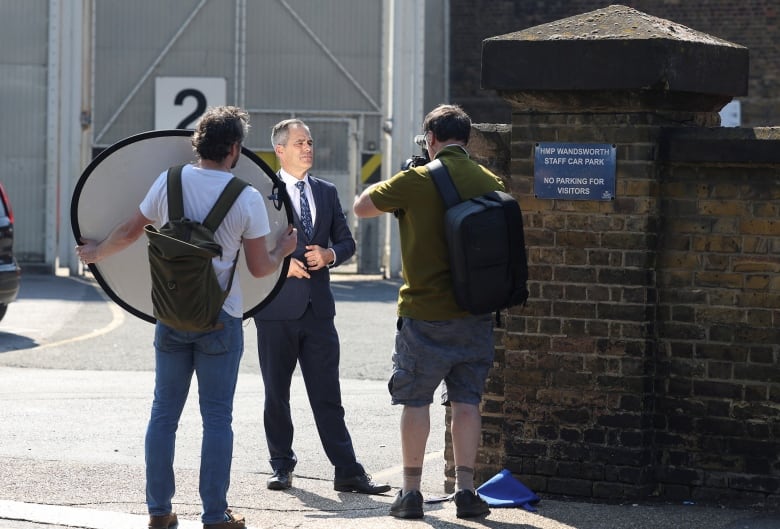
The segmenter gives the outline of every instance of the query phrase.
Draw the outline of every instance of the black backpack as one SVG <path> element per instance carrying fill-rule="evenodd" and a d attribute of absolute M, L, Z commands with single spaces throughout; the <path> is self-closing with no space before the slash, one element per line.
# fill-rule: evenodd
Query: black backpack
<path fill-rule="evenodd" d="M 222 247 L 214 240 L 214 233 L 236 199 L 248 183 L 236 177 L 231 179 L 202 223 L 184 217 L 181 178 L 182 165 L 169 168 L 167 175 L 167 185 L 169 221 L 158 230 L 152 225 L 145 226 L 145 232 L 148 238 L 148 254 L 151 272 L 153 313 L 157 320 L 179 331 L 204 332 L 218 329 L 217 319 L 232 284 L 238 258 L 237 251 L 226 292 L 220 287 L 212 263 L 213 258 L 222 255 Z"/>
<path fill-rule="evenodd" d="M 449 250 L 449 259 L 456 301 L 461 308 L 473 314 L 484 314 L 517 305 L 524 305 L 528 297 L 527 282 L 528 274 L 522 215 L 518 202 L 510 195 L 501 191 L 493 191 L 462 202 L 446 167 L 438 159 L 426 164 L 447 209 L 445 213 L 445 234 Z"/>

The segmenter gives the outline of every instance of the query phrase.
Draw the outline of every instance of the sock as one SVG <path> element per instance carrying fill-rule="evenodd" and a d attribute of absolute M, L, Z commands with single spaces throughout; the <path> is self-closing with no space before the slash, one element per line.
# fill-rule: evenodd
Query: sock
<path fill-rule="evenodd" d="M 455 466 L 456 490 L 468 490 L 475 491 L 474 482 L 474 469 L 466 466 Z"/>
<path fill-rule="evenodd" d="M 420 490 L 422 475 L 422 467 L 403 467 L 403 486 L 402 491 L 405 493 L 414 490 Z"/>

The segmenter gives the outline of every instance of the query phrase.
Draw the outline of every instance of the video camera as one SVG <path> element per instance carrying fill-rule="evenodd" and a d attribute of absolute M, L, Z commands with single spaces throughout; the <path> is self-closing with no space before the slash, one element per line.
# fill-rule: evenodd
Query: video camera
<path fill-rule="evenodd" d="M 401 170 L 407 170 L 410 168 L 424 165 L 430 162 L 425 142 L 425 135 L 416 135 L 412 141 L 422 149 L 422 155 L 414 155 L 401 164 Z"/>

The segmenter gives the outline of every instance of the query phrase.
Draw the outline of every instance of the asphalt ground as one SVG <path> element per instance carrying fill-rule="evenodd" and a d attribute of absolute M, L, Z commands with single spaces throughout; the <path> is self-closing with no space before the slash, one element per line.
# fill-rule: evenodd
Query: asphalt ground
<path fill-rule="evenodd" d="M 0 529 L 63 529 L 67 527 L 102 529 L 144 528 L 147 522 L 144 489 L 143 437 L 151 403 L 153 375 L 149 361 L 151 326 L 125 313 L 105 298 L 92 280 L 42 275 L 24 277 L 20 296 L 0 325 Z M 398 520 L 388 516 L 388 508 L 401 483 L 400 448 L 398 442 L 399 407 L 390 406 L 385 381 L 392 328 L 395 283 L 375 278 L 347 276 L 334 278 L 338 312 L 337 323 L 342 339 L 342 393 L 348 422 L 358 456 L 376 481 L 389 483 L 395 488 L 387 495 L 369 496 L 333 491 L 332 470 L 319 444 L 300 377 L 294 379 L 292 407 L 296 425 L 295 449 L 299 457 L 292 490 L 268 491 L 264 484 L 270 473 L 262 430 L 262 385 L 252 350 L 254 325 L 246 325 L 246 350 L 239 377 L 234 416 L 235 448 L 229 500 L 233 509 L 246 516 L 249 527 L 348 529 L 382 527 L 573 529 L 780 529 L 780 514 L 760 508 L 732 508 L 691 503 L 628 502 L 598 503 L 542 495 L 536 514 L 517 508 L 494 508 L 486 518 L 457 520 L 452 502 L 426 503 L 424 520 Z M 197 490 L 200 441 L 200 423 L 195 382 L 179 428 L 176 459 L 177 491 L 174 501 L 182 529 L 199 527 L 200 502 Z M 444 416 L 441 406 L 432 406 L 432 426 L 423 479 L 423 495 L 428 499 L 444 497 Z"/>

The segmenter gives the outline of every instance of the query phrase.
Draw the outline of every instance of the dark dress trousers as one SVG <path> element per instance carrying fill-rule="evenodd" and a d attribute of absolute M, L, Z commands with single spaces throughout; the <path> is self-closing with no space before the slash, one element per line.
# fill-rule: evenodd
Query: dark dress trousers
<path fill-rule="evenodd" d="M 310 272 L 310 279 L 286 278 L 280 291 L 274 299 L 254 316 L 257 329 L 259 360 L 265 388 L 264 425 L 272 470 L 290 471 L 294 469 L 297 459 L 292 447 L 294 430 L 289 405 L 291 380 L 295 367 L 299 364 L 322 446 L 335 469 L 336 477 L 348 477 L 360 473 L 362 469 L 356 460 L 351 438 L 345 423 L 339 383 L 340 343 L 334 323 L 335 305 L 330 285 L 329 268 L 325 268 Z M 298 245 L 292 256 L 304 262 L 305 245 L 315 244 L 325 248 L 332 247 L 336 255 L 335 267 L 350 258 L 355 253 L 355 242 L 350 231 L 334 184 L 308 175 L 316 211 L 316 216 L 311 240 L 307 240 L 298 215 L 294 215 L 294 222 L 298 232 Z"/>

